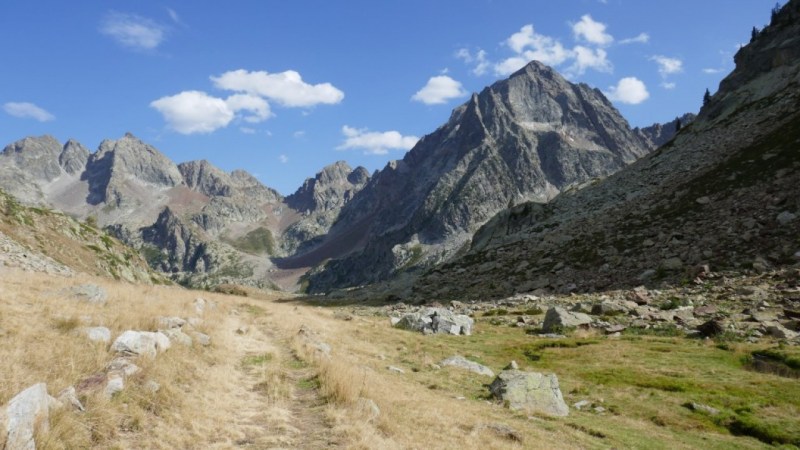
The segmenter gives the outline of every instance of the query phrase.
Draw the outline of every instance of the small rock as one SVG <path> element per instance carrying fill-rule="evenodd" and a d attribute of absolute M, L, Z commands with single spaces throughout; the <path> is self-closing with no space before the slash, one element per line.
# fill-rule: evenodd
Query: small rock
<path fill-rule="evenodd" d="M 93 284 L 85 284 L 81 285 L 77 285 L 67 289 L 67 293 L 74 299 L 87 302 L 93 304 L 102 305 L 106 303 L 108 297 L 104 288 Z"/>
<path fill-rule="evenodd" d="M 591 402 L 587 400 L 582 400 L 573 404 L 573 408 L 579 410 L 580 410 L 585 407 L 591 405 Z"/>
<path fill-rule="evenodd" d="M 643 281 L 646 280 L 653 278 L 656 274 L 656 270 L 652 269 L 648 269 L 644 271 L 638 276 L 638 279 Z"/>
<path fill-rule="evenodd" d="M 490 431 L 497 436 L 514 442 L 523 442 L 523 436 L 515 430 L 507 425 L 503 424 L 497 424 L 494 423 L 490 424 L 481 424 L 475 427 L 474 432 L 479 432 L 483 430 L 487 430 Z"/>
<path fill-rule="evenodd" d="M 701 205 L 706 205 L 710 203 L 711 203 L 711 199 L 707 196 L 702 196 L 704 197 L 700 197 L 695 200 L 696 202 L 697 203 Z"/>
<path fill-rule="evenodd" d="M 766 332 L 773 337 L 779 339 L 791 340 L 798 337 L 798 333 L 789 329 L 778 323 L 774 322 L 767 325 L 766 328 Z"/>
<path fill-rule="evenodd" d="M 206 309 L 206 307 L 207 303 L 205 299 L 199 297 L 194 300 L 194 301 L 193 305 L 195 309 L 195 312 L 199 315 L 203 315 Z"/>
<path fill-rule="evenodd" d="M 129 377 L 139 372 L 141 368 L 127 359 L 122 357 L 117 357 L 110 362 L 106 367 L 107 372 L 115 372 L 123 374 L 125 377 Z"/>
<path fill-rule="evenodd" d="M 783 211 L 778 215 L 776 219 L 781 225 L 785 225 L 791 222 L 796 219 L 796 215 L 788 211 Z"/>
<path fill-rule="evenodd" d="M 72 386 L 69 386 L 61 391 L 57 396 L 58 401 L 63 405 L 68 407 L 73 410 L 82 412 L 86 410 L 78 398 L 76 393 L 76 389 Z"/>
<path fill-rule="evenodd" d="M 613 325 L 607 326 L 604 330 L 606 334 L 610 335 L 624 331 L 627 327 L 625 325 L 619 324 L 615 324 Z"/>
<path fill-rule="evenodd" d="M 116 394 L 120 392 L 124 389 L 124 381 L 123 377 L 119 374 L 110 374 L 107 380 L 106 386 L 104 390 L 105 395 L 109 398 Z"/>
<path fill-rule="evenodd" d="M 368 421 L 375 421 L 380 417 L 381 411 L 377 404 L 371 399 L 362 397 L 357 400 L 357 407 L 363 411 L 368 415 Z"/>
<path fill-rule="evenodd" d="M 194 331 L 196 332 L 192 332 L 192 335 L 197 342 L 202 346 L 209 346 L 211 343 L 211 337 L 203 333 Z"/>
<path fill-rule="evenodd" d="M 494 372 L 489 368 L 476 362 L 468 360 L 461 356 L 456 355 L 448 358 L 438 363 L 442 366 L 449 366 L 458 368 L 482 375 L 493 377 L 495 376 Z"/>
<path fill-rule="evenodd" d="M 104 327 L 88 327 L 83 329 L 83 331 L 89 340 L 95 342 L 109 343 L 111 340 L 111 332 L 108 328 Z"/>
<path fill-rule="evenodd" d="M 723 333 L 725 328 L 724 323 L 719 320 L 713 319 L 698 326 L 697 329 L 703 337 L 714 337 L 719 335 Z"/>
<path fill-rule="evenodd" d="M 160 317 L 156 320 L 161 328 L 170 329 L 182 328 L 187 322 L 185 319 L 178 317 Z"/>
<path fill-rule="evenodd" d="M 150 380 L 145 383 L 144 387 L 149 391 L 153 393 L 157 392 L 161 389 L 161 385 L 157 382 L 152 380 Z"/>
<path fill-rule="evenodd" d="M 193 342 L 192 338 L 178 328 L 172 328 L 168 329 L 159 331 L 164 334 L 171 342 L 175 342 L 185 346 L 191 346 Z"/>
<path fill-rule="evenodd" d="M 518 363 L 514 360 L 513 360 L 502 370 L 518 370 L 519 368 Z"/>
<path fill-rule="evenodd" d="M 401 374 L 403 374 L 406 372 L 402 369 L 394 366 L 387 366 L 387 370 Z"/>
<path fill-rule="evenodd" d="M 249 332 L 249 327 L 245 325 L 242 325 L 235 330 L 235 333 L 241 335 L 247 334 L 248 330 Z"/>
<path fill-rule="evenodd" d="M 713 416 L 717 415 L 721 412 L 719 410 L 710 406 L 703 404 L 693 402 L 689 404 L 689 408 L 693 411 L 697 411 L 706 413 Z"/>
<path fill-rule="evenodd" d="M 137 355 L 146 355 L 150 357 L 155 357 L 157 353 L 167 350 L 170 346 L 169 338 L 160 332 L 149 332 L 128 330 L 118 337 L 112 345 L 111 350 L 122 353 Z"/>
<path fill-rule="evenodd" d="M 601 406 L 597 406 L 593 408 L 593 410 L 594 412 L 600 414 L 606 411 L 607 410 L 603 407 Z"/>

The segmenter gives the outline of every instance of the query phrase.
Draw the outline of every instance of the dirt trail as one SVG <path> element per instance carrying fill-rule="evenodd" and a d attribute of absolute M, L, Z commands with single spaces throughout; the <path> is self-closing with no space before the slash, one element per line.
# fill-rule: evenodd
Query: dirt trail
<path fill-rule="evenodd" d="M 226 356 L 205 375 L 216 382 L 208 385 L 211 389 L 202 393 L 204 407 L 213 409 L 208 418 L 215 424 L 205 431 L 195 430 L 198 443 L 207 448 L 240 448 L 263 449 L 272 448 L 313 449 L 338 447 L 325 417 L 326 405 L 319 393 L 313 371 L 291 354 L 287 337 L 274 335 L 265 325 L 254 322 L 247 312 L 227 315 L 219 328 L 220 332 L 216 344 L 227 350 Z"/>

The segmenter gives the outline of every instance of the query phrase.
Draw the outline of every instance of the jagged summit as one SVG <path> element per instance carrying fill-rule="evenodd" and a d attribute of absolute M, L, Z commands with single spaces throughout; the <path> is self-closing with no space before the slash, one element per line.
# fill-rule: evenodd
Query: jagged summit
<path fill-rule="evenodd" d="M 286 198 L 287 204 L 293 208 L 303 212 L 325 211 L 340 207 L 352 198 L 354 194 L 362 188 L 369 181 L 369 173 L 365 168 L 360 166 L 355 169 L 351 168 L 346 161 L 338 161 L 325 167 L 312 178 L 308 178 L 298 190 Z"/>
<path fill-rule="evenodd" d="M 532 62 L 507 79 L 494 83 L 455 109 L 447 123 L 422 139 L 399 161 L 389 165 L 373 177 L 364 189 L 345 205 L 329 239 L 355 228 L 366 229 L 366 238 L 355 242 L 351 255 L 330 262 L 325 268 L 310 277 L 311 289 L 322 291 L 338 286 L 356 285 L 388 278 L 401 269 L 448 258 L 464 245 L 477 227 L 508 205 L 531 200 L 546 202 L 571 185 L 613 173 L 648 152 L 650 148 L 630 127 L 626 121 L 601 92 L 586 85 L 570 83 L 554 70 L 538 62 Z"/>

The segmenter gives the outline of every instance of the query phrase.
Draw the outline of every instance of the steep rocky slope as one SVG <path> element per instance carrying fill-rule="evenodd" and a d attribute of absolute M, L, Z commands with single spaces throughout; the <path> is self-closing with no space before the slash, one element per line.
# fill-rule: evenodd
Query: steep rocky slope
<path fill-rule="evenodd" d="M 697 116 L 692 113 L 687 113 L 669 122 L 661 124 L 656 123 L 647 127 L 639 128 L 633 130 L 654 149 L 666 144 L 677 132 L 682 127 L 689 125 Z"/>
<path fill-rule="evenodd" d="M 736 54 L 736 69 L 721 83 L 719 89 L 692 124 L 682 129 L 670 143 L 611 177 L 582 189 L 563 193 L 550 204 L 526 203 L 501 212 L 475 234 L 470 251 L 463 257 L 428 273 L 415 287 L 417 293 L 428 297 L 501 296 L 534 290 L 585 291 L 646 283 L 689 281 L 709 270 L 762 271 L 772 266 L 795 263 L 800 255 L 800 132 L 800 1 L 794 0 L 785 5 L 769 26 Z"/>
<path fill-rule="evenodd" d="M 145 261 L 132 249 L 98 228 L 91 222 L 80 222 L 64 214 L 46 209 L 22 206 L 10 195 L 0 191 L 0 266 L 18 267 L 31 271 L 51 273 L 69 276 L 79 272 L 133 282 L 146 283 L 161 283 L 167 280 L 150 269 Z"/>
<path fill-rule="evenodd" d="M 476 228 L 506 206 L 527 201 L 547 201 L 571 185 L 611 174 L 645 154 L 652 144 L 633 132 L 623 117 L 599 91 L 584 84 L 571 84 L 549 67 L 533 62 L 508 78 L 487 88 L 453 111 L 449 122 L 424 138 L 401 160 L 393 162 L 376 174 L 343 210 L 327 239 L 336 239 L 338 234 L 358 228 L 366 238 L 352 244 L 356 250 L 346 257 L 332 261 L 309 276 L 311 291 L 366 283 L 387 278 L 400 271 L 452 257 L 467 241 Z"/>

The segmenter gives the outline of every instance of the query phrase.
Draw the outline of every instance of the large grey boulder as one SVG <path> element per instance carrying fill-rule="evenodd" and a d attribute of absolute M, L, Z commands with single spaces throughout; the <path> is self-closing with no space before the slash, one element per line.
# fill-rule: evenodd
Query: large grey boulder
<path fill-rule="evenodd" d="M 170 339 L 162 333 L 158 332 L 152 332 L 128 330 L 118 337 L 112 345 L 111 349 L 119 353 L 135 355 L 145 355 L 151 357 L 155 357 L 158 352 L 162 352 L 166 350 L 170 347 Z"/>
<path fill-rule="evenodd" d="M 560 307 L 551 307 L 546 313 L 542 328 L 543 333 L 549 333 L 567 328 L 573 328 L 591 324 L 593 319 L 588 315 L 583 313 L 568 311 Z"/>
<path fill-rule="evenodd" d="M 404 315 L 394 326 L 397 328 L 421 332 L 425 334 L 439 334 L 470 335 L 474 321 L 468 316 L 454 313 L 444 308 L 424 308 L 422 310 Z"/>
<path fill-rule="evenodd" d="M 13 397 L 6 407 L 2 425 L 6 436 L 6 442 L 2 448 L 13 450 L 35 450 L 36 446 L 33 436 L 38 432 L 47 431 L 49 427 L 49 412 L 51 408 L 56 406 L 57 401 L 47 393 L 46 383 L 38 383 L 26 389 Z"/>
<path fill-rule="evenodd" d="M 462 356 L 456 355 L 443 360 L 438 364 L 441 366 L 447 366 L 454 367 L 482 375 L 494 377 L 495 373 L 488 367 L 473 361 L 468 360 Z"/>
<path fill-rule="evenodd" d="M 556 416 L 568 416 L 569 409 L 564 401 L 559 386 L 557 376 L 553 374 L 545 374 L 534 372 L 527 372 L 516 370 L 503 370 L 489 386 L 490 393 L 497 399 L 502 400 L 511 410 L 524 410 Z"/>

